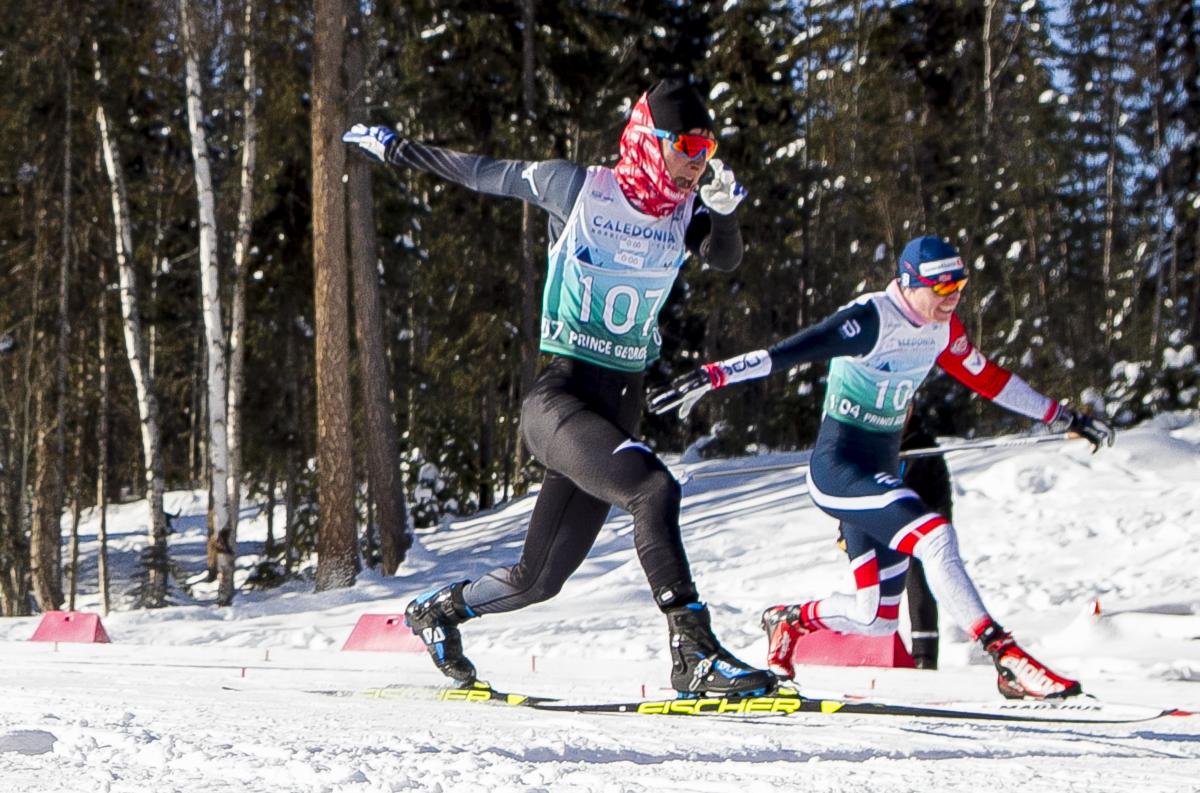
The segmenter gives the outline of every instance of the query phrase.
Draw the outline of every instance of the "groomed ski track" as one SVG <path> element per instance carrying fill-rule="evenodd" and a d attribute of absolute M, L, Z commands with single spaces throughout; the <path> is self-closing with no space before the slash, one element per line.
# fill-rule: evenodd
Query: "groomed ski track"
<path fill-rule="evenodd" d="M 805 714 L 765 722 L 544 712 L 505 706 L 313 696 L 296 687 L 368 686 L 386 676 L 432 685 L 439 683 L 418 657 L 346 656 L 345 670 L 310 651 L 276 652 L 268 663 L 255 651 L 197 648 L 157 653 L 118 648 L 32 647 L 6 653 L 6 669 L 25 681 L 15 689 L 6 688 L 0 755 L 4 791 L 406 791 L 748 791 L 1067 790 L 1193 790 L 1200 765 L 1200 718 L 1164 718 L 1136 724 L 1092 725 L 946 721 L 924 718 Z M 819 669 L 807 677 L 892 694 L 900 687 L 911 697 L 979 690 L 977 670 L 941 673 L 937 686 L 925 672 Z M 601 690 L 637 697 L 637 686 L 608 685 L 595 668 L 573 671 L 560 662 L 539 661 L 540 670 L 502 669 L 499 676 L 542 691 L 594 699 Z M 619 663 L 609 669 L 623 680 L 656 675 L 655 665 Z M 1164 686 L 1151 699 L 1169 695 Z"/>
<path fill-rule="evenodd" d="M 399 577 L 386 579 L 367 573 L 353 589 L 316 595 L 304 581 L 269 593 L 244 592 L 231 610 L 189 603 L 158 611 L 118 610 L 103 621 L 115 644 L 102 647 L 29 643 L 37 618 L 0 621 L 0 793 L 367 792 L 385 791 L 599 793 L 750 791 L 1200 791 L 1200 717 L 1164 718 L 1137 724 L 1090 725 L 1009 723 L 812 714 L 765 722 L 538 712 L 524 708 L 314 696 L 303 691 L 442 682 L 426 658 L 418 655 L 338 652 L 359 614 L 400 611 L 410 594 L 457 576 L 470 577 L 518 553 L 528 500 L 426 533 Z M 963 454 L 952 460 L 963 552 L 987 602 L 1037 655 L 1084 680 L 1085 690 L 1111 702 L 1200 710 L 1200 423 L 1187 415 L 1123 433 L 1117 447 L 1092 457 L 1082 443 Z M 523 612 L 464 625 L 466 648 L 486 678 L 501 689 L 592 701 L 666 697 L 665 625 L 650 603 L 631 545 L 629 516 L 614 511 L 592 556 L 557 599 Z M 684 532 L 701 590 L 713 604 L 716 631 L 740 656 L 762 661 L 756 613 L 766 603 L 846 589 L 848 576 L 829 523 L 806 500 L 803 476 L 777 472 L 708 477 L 685 487 Z M 945 620 L 942 671 L 802 668 L 802 682 L 811 689 L 918 703 L 996 699 L 991 670 Z M 184 514 L 171 538 L 174 559 L 199 571 L 204 552 L 202 495 L 172 493 L 166 508 Z M 128 565 L 142 546 L 144 505 L 123 505 L 110 514 L 114 565 Z M 768 454 L 750 460 L 691 463 L 710 470 L 803 458 Z M 84 575 L 94 576 L 94 523 L 84 523 Z M 261 520 L 242 524 L 247 554 L 264 536 Z M 86 589 L 81 606 L 94 611 L 96 597 Z"/>

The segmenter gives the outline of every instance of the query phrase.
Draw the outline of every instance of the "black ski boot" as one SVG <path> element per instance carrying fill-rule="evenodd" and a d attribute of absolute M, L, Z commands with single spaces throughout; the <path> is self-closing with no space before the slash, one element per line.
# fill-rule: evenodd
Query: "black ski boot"
<path fill-rule="evenodd" d="M 442 673 L 463 685 L 469 685 L 476 680 L 476 670 L 471 661 L 464 656 L 458 624 L 475 615 L 463 601 L 464 581 L 422 594 L 409 603 L 405 611 L 405 622 L 415 634 L 421 638 L 437 667 Z"/>
<path fill-rule="evenodd" d="M 703 695 L 753 696 L 766 694 L 775 689 L 777 682 L 775 675 L 768 671 L 755 668 L 743 663 L 722 647 L 712 632 L 710 614 L 706 606 L 698 602 L 665 611 L 669 627 L 672 662 L 671 684 L 682 697 L 695 697 Z"/>

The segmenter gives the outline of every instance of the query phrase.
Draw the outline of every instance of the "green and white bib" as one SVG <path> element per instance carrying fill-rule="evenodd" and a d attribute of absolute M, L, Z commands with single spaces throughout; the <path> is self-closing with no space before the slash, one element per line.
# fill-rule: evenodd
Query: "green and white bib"
<path fill-rule="evenodd" d="M 687 254 L 684 242 L 686 228 L 691 219 L 695 195 L 690 196 L 669 215 L 658 219 L 638 212 L 624 197 L 611 168 L 590 166 L 587 177 L 558 240 L 548 251 L 548 272 L 543 298 L 540 350 L 571 357 L 613 369 L 638 372 L 658 358 L 661 341 L 657 319 Z"/>
<path fill-rule="evenodd" d="M 896 303 L 884 291 L 862 295 L 856 302 L 873 304 L 879 313 L 879 339 L 866 355 L 836 357 L 831 360 L 823 412 L 836 420 L 871 431 L 889 433 L 902 431 L 908 407 L 917 389 L 927 377 L 940 353 L 946 348 L 949 336 L 949 323 L 915 324 L 907 319 Z"/>

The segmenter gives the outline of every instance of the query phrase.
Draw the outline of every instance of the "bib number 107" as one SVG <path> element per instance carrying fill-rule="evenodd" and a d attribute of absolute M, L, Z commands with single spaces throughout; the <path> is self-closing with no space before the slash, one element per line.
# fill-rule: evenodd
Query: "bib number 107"
<path fill-rule="evenodd" d="M 603 323 L 611 334 L 620 335 L 626 333 L 636 324 L 639 309 L 644 301 L 649 302 L 650 307 L 641 330 L 642 337 L 649 336 L 654 327 L 660 304 L 667 291 L 661 288 L 648 289 L 643 293 L 633 286 L 626 284 L 618 284 L 609 289 L 605 295 L 602 316 Z M 593 276 L 584 276 L 579 279 L 583 287 L 583 292 L 581 300 L 580 321 L 586 323 L 591 322 L 593 289 Z"/>

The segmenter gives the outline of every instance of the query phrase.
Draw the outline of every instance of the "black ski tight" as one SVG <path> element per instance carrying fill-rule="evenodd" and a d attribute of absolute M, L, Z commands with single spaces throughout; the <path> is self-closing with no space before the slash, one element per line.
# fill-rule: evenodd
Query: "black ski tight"
<path fill-rule="evenodd" d="M 624 373 L 557 356 L 541 375 L 522 405 L 521 428 L 526 444 L 547 471 L 530 520 L 521 557 L 516 565 L 494 570 L 466 587 L 463 599 L 475 615 L 511 611 L 553 597 L 588 555 L 613 504 L 629 512 L 634 520 L 634 542 L 638 557 L 660 606 L 685 604 L 696 597 L 679 530 L 680 486 L 663 462 L 635 437 L 642 407 L 642 374 Z"/>

